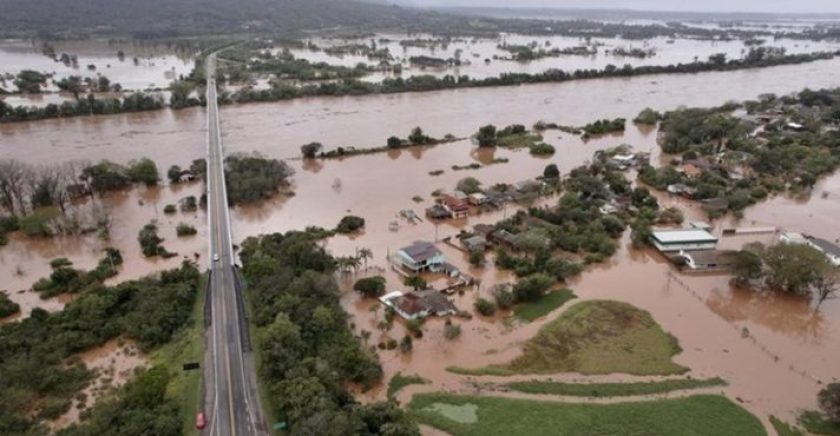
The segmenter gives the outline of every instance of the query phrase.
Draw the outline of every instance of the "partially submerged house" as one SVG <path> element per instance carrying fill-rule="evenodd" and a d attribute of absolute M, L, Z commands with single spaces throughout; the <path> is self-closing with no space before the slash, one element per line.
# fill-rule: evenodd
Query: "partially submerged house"
<path fill-rule="evenodd" d="M 461 243 L 464 248 L 471 253 L 482 252 L 486 251 L 487 245 L 487 239 L 482 235 L 477 234 L 477 235 L 472 236 L 461 240 Z"/>
<path fill-rule="evenodd" d="M 441 206 L 449 212 L 453 218 L 458 219 L 468 217 L 470 210 L 470 206 L 465 199 L 462 199 L 452 195 L 444 194 L 438 200 Z"/>
<path fill-rule="evenodd" d="M 696 228 L 688 228 L 686 229 L 654 229 L 652 232 L 651 241 L 658 250 L 663 253 L 686 251 L 711 250 L 715 249 L 717 245 L 718 239 L 707 230 Z"/>
<path fill-rule="evenodd" d="M 397 251 L 396 256 L 397 263 L 404 268 L 414 273 L 429 271 L 430 272 L 440 272 L 444 269 L 445 259 L 443 254 L 433 243 L 422 241 L 418 241 Z"/>
<path fill-rule="evenodd" d="M 440 220 L 452 218 L 452 214 L 443 205 L 439 204 L 434 204 L 434 205 L 426 209 L 426 216 L 431 219 Z"/>
<path fill-rule="evenodd" d="M 735 262 L 735 251 L 705 250 L 692 250 L 690 251 L 680 251 L 677 257 L 684 264 L 687 269 L 694 271 L 718 271 L 727 270 L 733 266 Z"/>
<path fill-rule="evenodd" d="M 810 245 L 814 247 L 823 253 L 833 265 L 840 266 L 840 247 L 829 241 L 823 239 L 810 237 L 809 239 Z"/>
<path fill-rule="evenodd" d="M 392 292 L 380 297 L 380 301 L 387 306 L 393 308 L 396 313 L 407 320 L 421 319 L 430 316 L 445 316 L 456 315 L 458 311 L 456 307 L 446 296 L 435 290 L 424 290 L 420 291 L 403 292 L 399 291 Z"/>

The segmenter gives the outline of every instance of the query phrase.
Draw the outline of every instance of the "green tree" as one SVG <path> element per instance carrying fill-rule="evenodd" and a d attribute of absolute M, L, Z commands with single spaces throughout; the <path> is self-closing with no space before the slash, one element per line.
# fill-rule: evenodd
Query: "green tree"
<path fill-rule="evenodd" d="M 765 250 L 762 256 L 768 270 L 767 280 L 770 285 L 782 290 L 802 295 L 809 295 L 811 286 L 815 284 L 819 277 L 827 272 L 832 270 L 832 266 L 821 252 L 805 244 L 790 244 L 782 243 L 770 247 Z"/>
<path fill-rule="evenodd" d="M 474 306 L 475 310 L 482 315 L 487 316 L 491 316 L 496 313 L 497 309 L 496 305 L 492 302 L 484 298 L 480 298 L 475 301 Z"/>
<path fill-rule="evenodd" d="M 422 277 L 415 275 L 411 275 L 413 276 L 405 277 L 404 284 L 416 290 L 420 290 L 427 289 L 427 283 Z"/>
<path fill-rule="evenodd" d="M 381 276 L 376 276 L 372 277 L 359 279 L 352 288 L 367 298 L 375 298 L 384 294 L 386 287 L 386 279 Z"/>
<path fill-rule="evenodd" d="M 543 174 L 543 177 L 547 179 L 558 179 L 560 176 L 560 172 L 556 164 L 550 164 L 545 167 Z"/>
<path fill-rule="evenodd" d="M 181 176 L 182 170 L 180 166 L 176 165 L 172 165 L 167 172 L 167 178 L 169 179 L 170 183 L 175 184 L 179 182 Z"/>
<path fill-rule="evenodd" d="M 840 424 L 840 383 L 830 383 L 818 393 L 818 400 L 820 408 L 827 418 L 832 422 L 836 424 Z"/>
<path fill-rule="evenodd" d="M 519 280 L 513 288 L 513 293 L 517 302 L 529 302 L 536 301 L 542 298 L 547 290 L 554 284 L 554 280 L 550 277 L 541 273 L 536 273 Z"/>
<path fill-rule="evenodd" d="M 361 229 L 365 226 L 365 219 L 357 216 L 349 215 L 342 218 L 335 230 L 339 233 L 346 234 L 353 233 Z"/>
<path fill-rule="evenodd" d="M 157 184 L 159 180 L 159 173 L 156 164 L 151 159 L 143 157 L 139 160 L 130 162 L 129 164 L 128 173 L 130 180 L 136 183 L 143 183 L 149 186 L 153 186 Z"/>
<path fill-rule="evenodd" d="M 498 141 L 497 139 L 496 126 L 492 125 L 487 125 L 480 128 L 475 136 L 476 139 L 480 147 L 491 147 L 496 145 Z"/>
<path fill-rule="evenodd" d="M 456 190 L 469 194 L 480 192 L 481 182 L 473 177 L 467 177 L 458 181 L 456 185 Z"/>
<path fill-rule="evenodd" d="M 316 157 L 317 153 L 321 151 L 323 147 L 321 143 L 317 142 L 311 142 L 300 147 L 302 156 L 307 159 L 312 159 Z"/>
<path fill-rule="evenodd" d="M 401 148 L 403 145 L 402 141 L 399 137 L 393 136 L 392 136 L 387 139 L 387 147 L 393 149 Z"/>

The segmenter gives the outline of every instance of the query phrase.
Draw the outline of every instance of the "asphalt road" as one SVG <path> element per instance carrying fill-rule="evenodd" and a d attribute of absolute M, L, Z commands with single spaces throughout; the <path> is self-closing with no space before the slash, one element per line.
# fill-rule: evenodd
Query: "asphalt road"
<path fill-rule="evenodd" d="M 252 356 L 243 347 L 242 332 L 246 324 L 238 304 L 234 274 L 235 255 L 233 251 L 228 203 L 224 175 L 224 156 L 215 81 L 215 55 L 210 55 L 207 61 L 207 101 L 208 135 L 206 187 L 209 236 L 210 289 L 210 325 L 206 332 L 206 355 L 204 368 L 206 428 L 204 434 L 224 436 L 238 436 L 267 434 L 266 425 L 259 400 Z"/>

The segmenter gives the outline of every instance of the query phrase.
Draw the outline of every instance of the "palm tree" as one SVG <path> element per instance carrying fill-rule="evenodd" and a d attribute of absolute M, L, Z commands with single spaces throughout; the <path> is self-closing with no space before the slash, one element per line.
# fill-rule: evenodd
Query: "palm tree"
<path fill-rule="evenodd" d="M 371 249 L 367 248 L 362 248 L 358 250 L 358 252 L 357 256 L 364 261 L 364 266 L 367 271 L 368 267 L 367 263 L 368 259 L 373 259 L 373 253 Z"/>

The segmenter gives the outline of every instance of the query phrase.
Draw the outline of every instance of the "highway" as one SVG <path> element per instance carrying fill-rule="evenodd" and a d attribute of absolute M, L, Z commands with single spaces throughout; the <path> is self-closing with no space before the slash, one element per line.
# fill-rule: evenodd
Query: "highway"
<path fill-rule="evenodd" d="M 230 218 L 224 173 L 224 156 L 215 80 L 215 55 L 209 55 L 206 66 L 207 80 L 207 115 L 208 123 L 206 176 L 210 281 L 209 287 L 210 322 L 205 334 L 206 342 L 206 353 L 204 369 L 204 407 L 206 426 L 203 435 L 238 436 L 268 434 L 258 395 L 253 358 L 243 345 L 243 332 L 246 326 L 243 309 L 237 305 L 243 304 L 237 297 L 234 266 L 235 256 L 232 246 Z"/>

